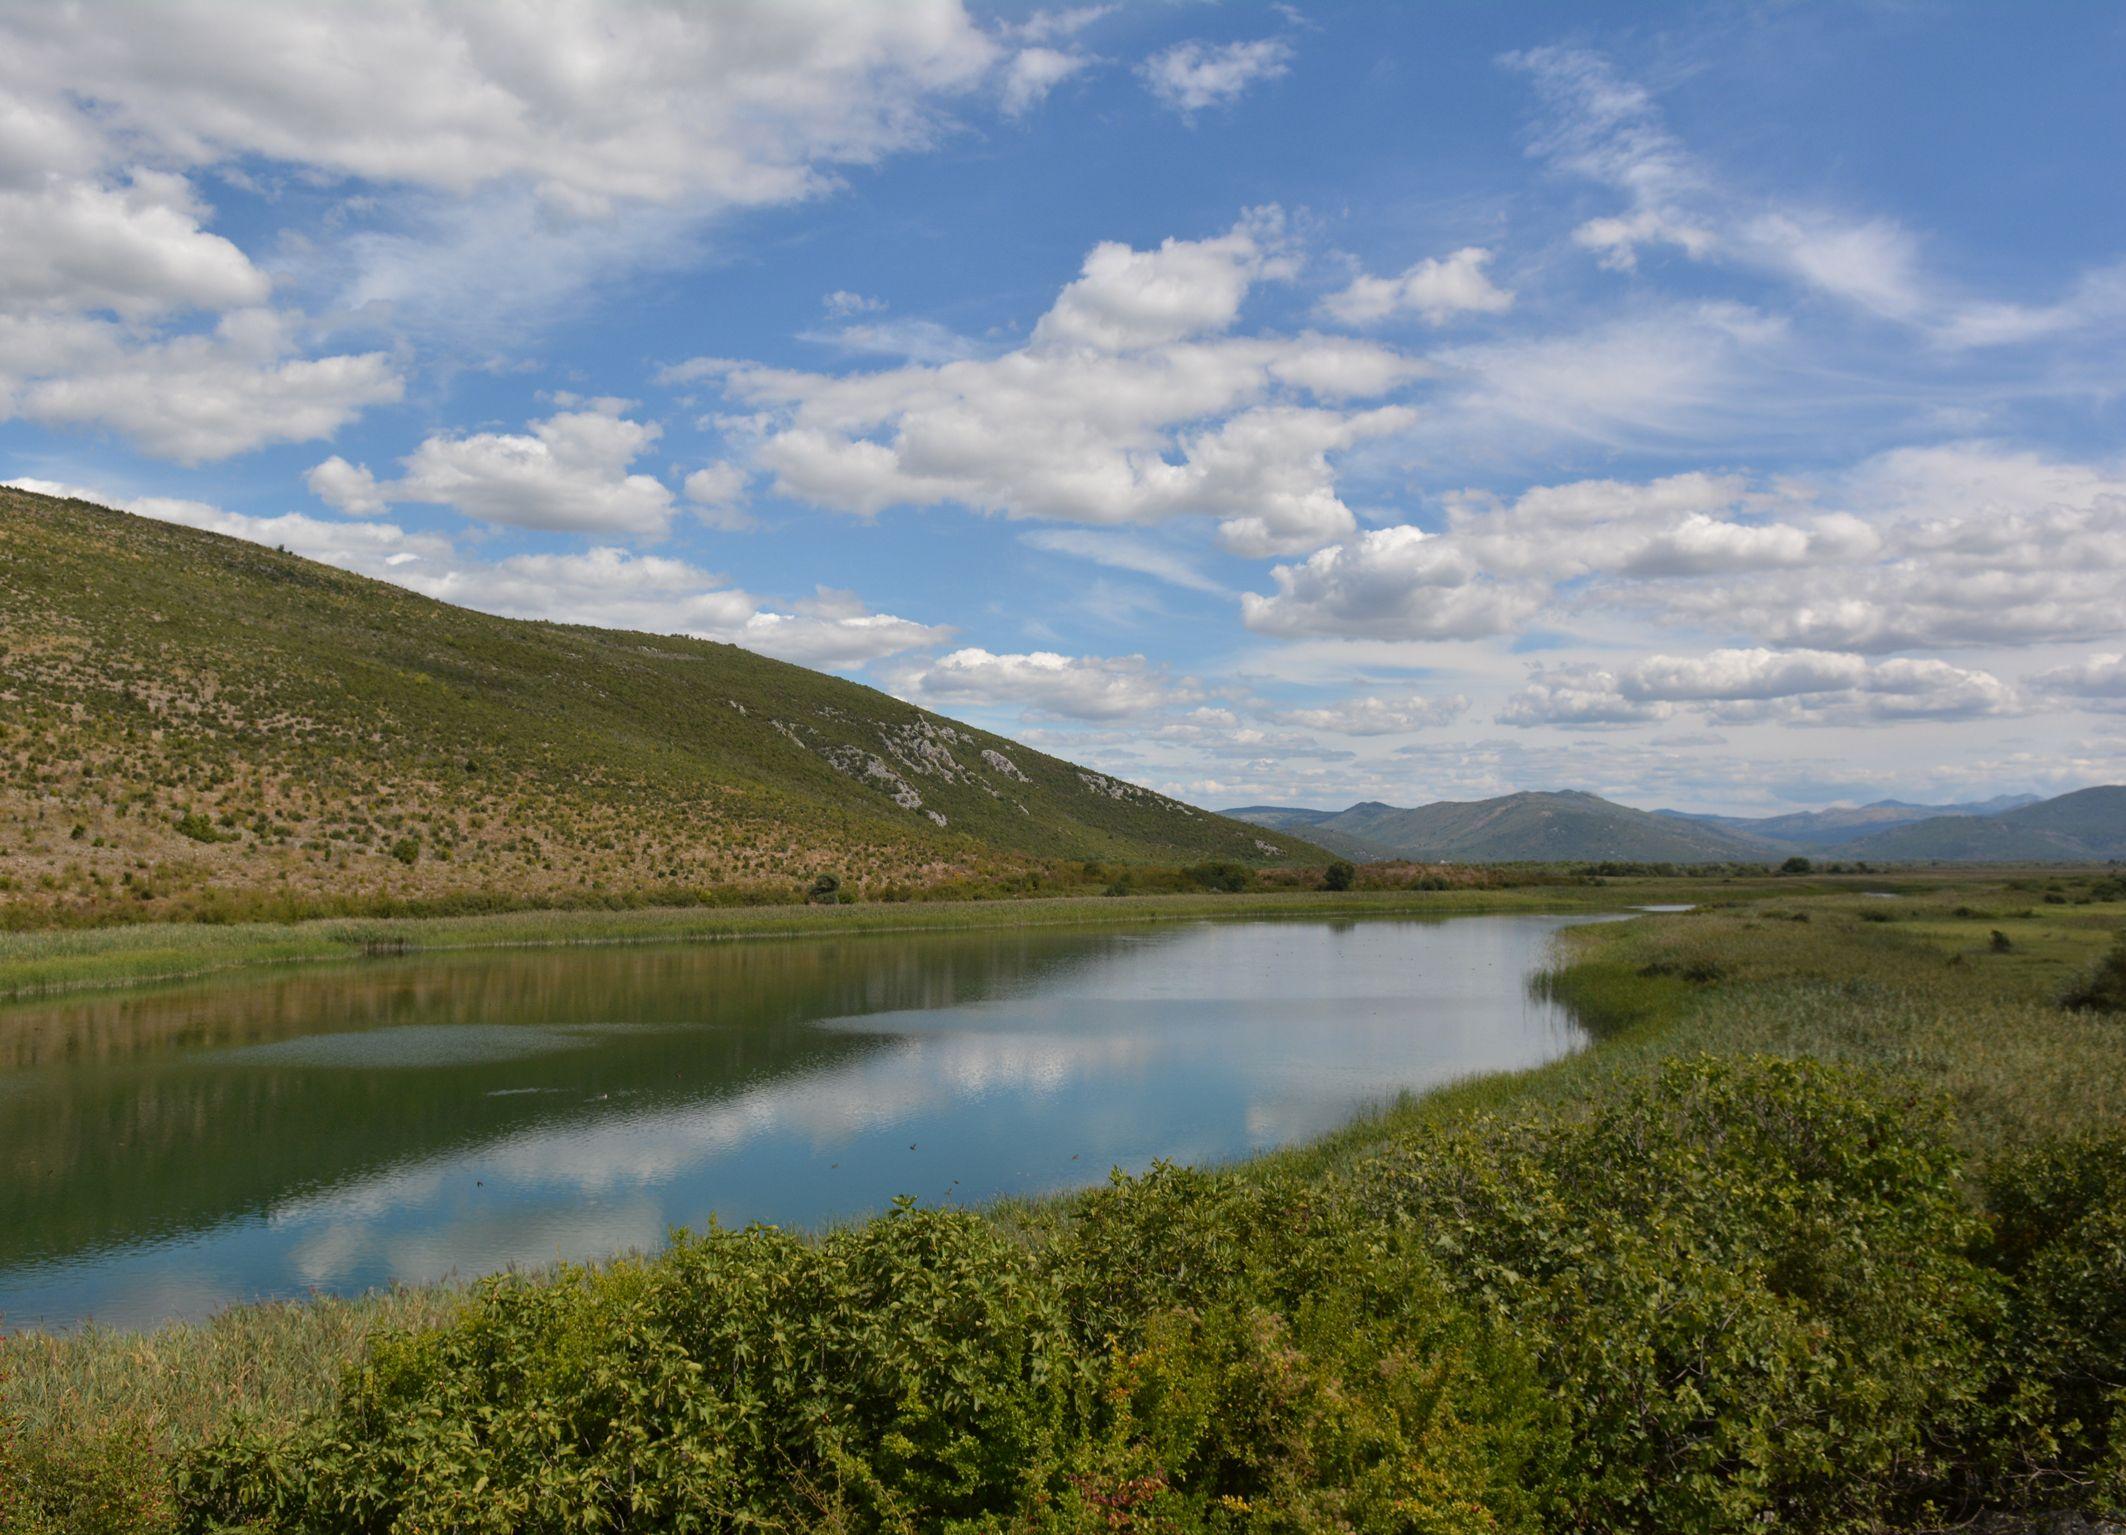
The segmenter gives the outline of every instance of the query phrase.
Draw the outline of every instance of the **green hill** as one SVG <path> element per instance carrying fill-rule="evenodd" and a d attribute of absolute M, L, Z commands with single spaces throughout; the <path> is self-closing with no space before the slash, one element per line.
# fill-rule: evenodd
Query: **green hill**
<path fill-rule="evenodd" d="M 1416 808 L 1399 808 L 1371 801 L 1303 823 L 1296 818 L 1310 813 L 1279 807 L 1254 807 L 1227 813 L 1259 824 L 1291 826 L 1326 848 L 1359 858 L 1483 862 L 1540 861 L 1586 861 L 1683 862 L 1762 861 L 1778 852 L 1767 842 L 1689 820 L 1633 809 L 1578 791 L 1519 793 L 1477 802 L 1440 802 Z"/>
<path fill-rule="evenodd" d="M 1841 844 L 1838 854 L 1871 860 L 2033 862 L 2083 862 L 2126 858 L 2126 785 L 2088 788 L 1994 815 L 1941 817 L 1893 828 Z"/>
<path fill-rule="evenodd" d="M 494 618 L 264 547 L 89 505 L 0 488 L 0 915 L 17 924 L 67 916 L 259 913 L 597 900 L 790 898 L 826 871 L 873 899 L 938 889 L 1033 884 L 1060 862 L 1321 861 L 1321 852 L 1295 837 L 1240 824 L 903 703 L 867 687 L 708 641 Z"/>

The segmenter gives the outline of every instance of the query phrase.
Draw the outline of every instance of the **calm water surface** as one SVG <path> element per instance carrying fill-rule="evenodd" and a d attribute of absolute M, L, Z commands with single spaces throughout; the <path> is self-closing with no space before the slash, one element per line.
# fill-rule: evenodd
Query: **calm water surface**
<path fill-rule="evenodd" d="M 869 936 L 675 947 L 537 951 L 390 962 L 0 1010 L 0 1325 L 147 1324 L 261 1296 L 361 1289 L 658 1246 L 672 1226 L 760 1220 L 808 1227 L 877 1210 L 898 1194 L 963 1203 L 1067 1188 L 1165 1158 L 1202 1164 L 1315 1137 L 1399 1090 L 1542 1061 L 1579 1047 L 1579 1030 L 1526 987 L 1563 919 L 1488 915 L 1440 922 L 1234 922 L 1153 928 Z"/>

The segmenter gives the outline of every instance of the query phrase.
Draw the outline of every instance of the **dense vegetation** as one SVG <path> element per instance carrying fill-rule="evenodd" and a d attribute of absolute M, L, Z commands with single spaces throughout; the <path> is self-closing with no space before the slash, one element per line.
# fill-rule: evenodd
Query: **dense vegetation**
<path fill-rule="evenodd" d="M 1323 862 L 1303 841 L 1235 823 L 932 714 L 856 684 L 706 641 L 491 618 L 261 546 L 91 506 L 0 488 L 0 921 L 13 926 L 204 917 L 228 920 L 600 903 L 727 904 L 806 899 L 824 874 L 853 899 L 1019 893 L 1090 861 L 1165 864 Z"/>
<path fill-rule="evenodd" d="M 1420 1099 L 1312 1149 L 1225 1171 L 1156 1170 L 1077 1198 L 980 1214 L 910 1208 L 816 1241 L 770 1230 L 704 1232 L 642 1261 L 350 1303 L 256 1309 L 157 1335 L 10 1339 L 0 1351 L 0 1479 L 16 1529 L 493 1530 L 746 1528 L 1078 1530 L 1942 1529 L 1988 1511 L 2126 1512 L 2126 1155 L 2116 1083 L 2126 1079 L 2126 1038 L 2113 1007 L 2126 902 L 2112 880 L 2044 879 L 1947 886 L 1895 903 L 1817 889 L 1717 910 L 1581 929 L 1551 986 L 1603 1034 L 1603 1047 L 1552 1067 Z"/>

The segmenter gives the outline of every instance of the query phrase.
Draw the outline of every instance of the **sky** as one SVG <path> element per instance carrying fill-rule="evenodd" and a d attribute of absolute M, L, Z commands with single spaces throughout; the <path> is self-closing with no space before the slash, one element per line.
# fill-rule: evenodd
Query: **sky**
<path fill-rule="evenodd" d="M 1932 803 L 2126 780 L 2126 6 L 2094 4 L 1128 4 L 1042 10 L 941 0 L 822 0 L 62 4 L 0 0 L 0 479 L 272 544 L 495 614 L 697 635 L 821 668 L 1204 805 L 1402 803 L 1579 787 L 1640 805 L 1754 815 L 1889 797 Z"/>

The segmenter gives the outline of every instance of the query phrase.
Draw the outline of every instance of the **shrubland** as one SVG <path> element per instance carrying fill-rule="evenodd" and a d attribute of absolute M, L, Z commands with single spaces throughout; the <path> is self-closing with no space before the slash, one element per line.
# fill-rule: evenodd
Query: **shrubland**
<path fill-rule="evenodd" d="M 977 1212 L 902 1206 L 866 1224 L 813 1237 L 762 1228 L 683 1235 L 659 1254 L 439 1291 L 244 1312 L 161 1334 L 10 1338 L 0 1349 L 0 1518 L 18 1529 L 329 1531 L 759 1529 L 1074 1531 L 1923 1530 L 2055 1512 L 2126 1515 L 2126 1036 L 2085 984 L 2107 973 L 2126 907 L 2086 878 L 1934 886 L 1897 902 L 1809 889 L 1712 910 L 1576 928 L 1547 982 L 1601 1041 L 1562 1063 L 1401 1103 L 1321 1144 L 1223 1170 L 1158 1167 L 1079 1195 Z M 202 1389 L 234 1358 L 287 1361 L 219 1394 Z"/>

